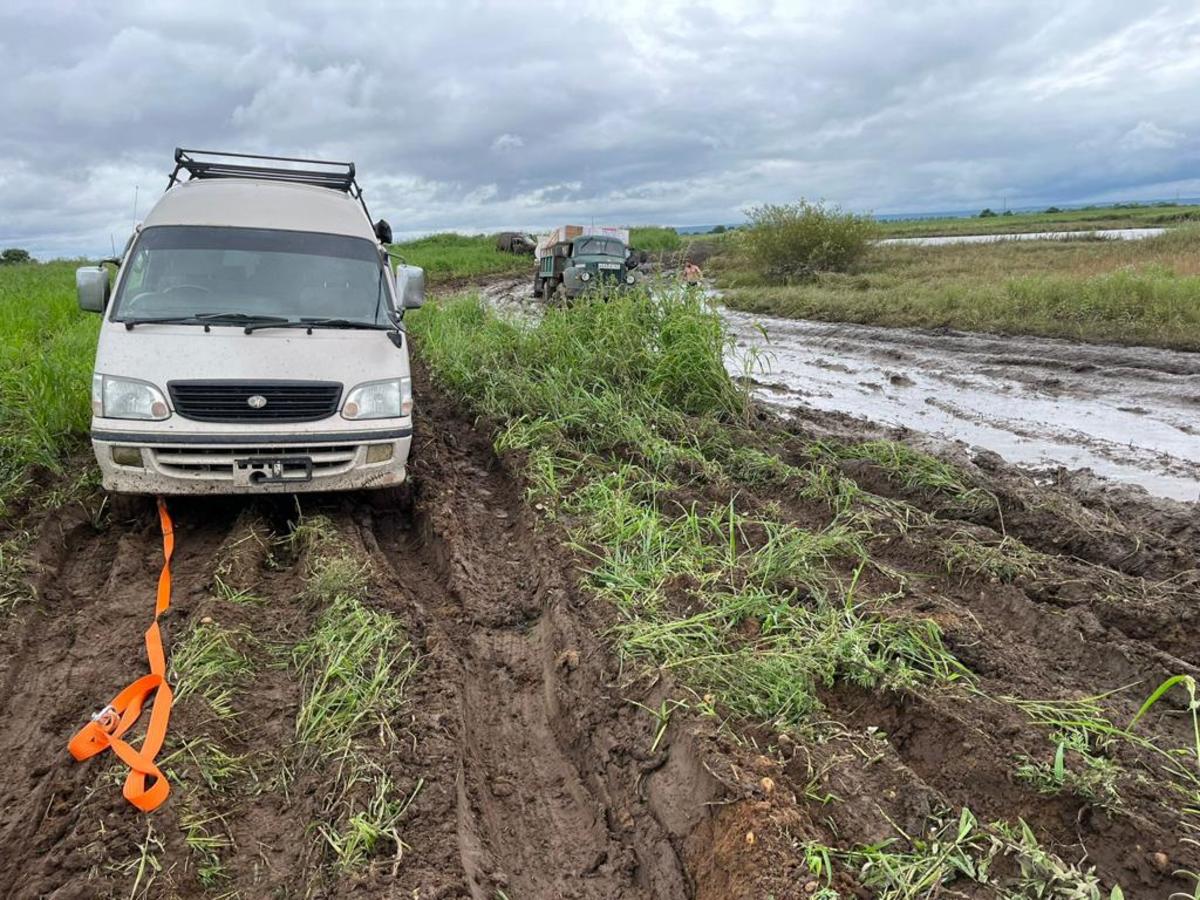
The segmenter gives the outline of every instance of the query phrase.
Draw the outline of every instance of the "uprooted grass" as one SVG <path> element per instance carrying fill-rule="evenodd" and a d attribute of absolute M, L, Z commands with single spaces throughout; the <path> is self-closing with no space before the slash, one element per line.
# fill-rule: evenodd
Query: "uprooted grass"
<path fill-rule="evenodd" d="M 305 553 L 307 564 L 305 598 L 322 609 L 312 633 L 294 648 L 291 659 L 303 682 L 303 695 L 296 721 L 296 736 L 306 760 L 333 772 L 317 829 L 341 869 L 362 865 L 390 845 L 397 861 L 406 848 L 398 831 L 401 820 L 421 787 L 420 782 L 402 794 L 375 757 L 394 749 L 397 739 L 393 726 L 404 709 L 406 684 L 417 667 L 416 655 L 397 619 L 366 604 L 370 568 L 341 542 L 329 520 L 315 518 L 298 524 L 291 537 L 292 548 Z"/>
<path fill-rule="evenodd" d="M 1123 900 L 1124 894 L 1119 885 L 1105 891 L 1094 869 L 1071 864 L 1042 847 L 1032 829 L 1022 820 L 1015 825 L 1002 822 L 983 824 L 965 807 L 956 815 L 934 815 L 925 834 L 908 835 L 845 851 L 809 842 L 803 849 L 811 871 L 827 875 L 835 859 L 856 870 L 859 882 L 879 900 L 911 900 L 940 896 L 976 896 L 956 890 L 967 884 L 991 889 L 997 896 L 1017 898 L 1060 898 L 1064 900 Z M 1018 874 L 999 876 L 1001 859 L 1014 864 Z M 829 900 L 838 900 L 842 895 L 827 887 L 823 896 Z"/>

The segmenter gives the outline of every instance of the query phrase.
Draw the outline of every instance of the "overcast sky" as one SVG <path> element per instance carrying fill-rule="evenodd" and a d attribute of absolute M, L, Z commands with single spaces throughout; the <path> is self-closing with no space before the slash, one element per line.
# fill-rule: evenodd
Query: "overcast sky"
<path fill-rule="evenodd" d="M 820 197 L 859 211 L 907 212 L 1063 202 L 1200 195 L 1200 3 L 1178 2 L 936 2 L 932 0 L 677 3 L 592 0 L 416 4 L 150 0 L 97 4 L 4 0 L 0 17 L 0 246 L 23 246 L 41 257 L 100 253 L 129 235 L 137 187 L 142 214 L 163 190 L 175 145 L 355 160 L 373 212 L 389 219 L 398 233 L 544 227 L 564 220 L 685 225 L 739 221 L 745 208 L 761 202 Z"/>

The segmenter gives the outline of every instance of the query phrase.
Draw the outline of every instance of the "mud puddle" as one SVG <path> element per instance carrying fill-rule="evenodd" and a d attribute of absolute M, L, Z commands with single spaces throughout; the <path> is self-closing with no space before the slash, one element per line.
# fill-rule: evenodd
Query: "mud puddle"
<path fill-rule="evenodd" d="M 767 354 L 768 371 L 752 376 L 760 383 L 755 393 L 766 402 L 784 407 L 805 406 L 859 416 L 884 424 L 905 427 L 995 451 L 1012 462 L 1039 467 L 1091 468 L 1097 475 L 1127 484 L 1137 484 L 1156 495 L 1189 502 L 1200 498 L 1200 356 L 1157 349 L 1079 344 L 1061 340 L 916 330 L 794 320 L 723 311 L 741 353 L 753 347 Z"/>
<path fill-rule="evenodd" d="M 1111 240 L 1140 240 L 1164 234 L 1167 229 L 1159 227 L 1136 228 L 1010 233 L 967 235 L 949 235 L 922 237 L 890 238 L 877 241 L 881 245 L 903 245 L 932 246 L 969 243 L 989 243 L 1005 241 L 1102 239 Z"/>
<path fill-rule="evenodd" d="M 763 354 L 751 374 L 758 400 L 778 408 L 838 412 L 995 452 L 1012 463 L 1039 468 L 1089 469 L 1099 476 L 1124 485 L 1137 485 L 1156 496 L 1185 501 L 1200 500 L 1200 355 L 1150 348 L 1082 344 L 1064 340 L 880 327 L 786 319 L 722 309 L 736 346 L 726 362 L 734 377 L 746 374 L 745 354 L 753 349 Z M 479 287 L 485 301 L 508 314 L 532 320 L 544 309 L 523 281 L 504 278 Z"/>

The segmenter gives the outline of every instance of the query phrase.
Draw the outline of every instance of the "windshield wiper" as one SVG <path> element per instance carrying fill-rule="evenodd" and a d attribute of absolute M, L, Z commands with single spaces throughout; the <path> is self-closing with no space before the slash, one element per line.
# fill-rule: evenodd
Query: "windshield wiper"
<path fill-rule="evenodd" d="M 377 330 L 389 330 L 392 325 L 340 318 L 302 318 L 297 321 L 262 322 L 247 325 L 244 330 L 247 335 L 261 328 L 303 328 L 311 332 L 315 328 L 331 328 Z"/>
<path fill-rule="evenodd" d="M 214 324 L 241 324 L 251 322 L 257 324 L 284 323 L 288 321 L 285 317 L 248 314 L 239 312 L 225 312 L 221 313 L 200 313 L 183 316 L 145 317 L 122 320 L 127 330 L 131 330 L 138 324 L 202 324 L 206 326 Z"/>

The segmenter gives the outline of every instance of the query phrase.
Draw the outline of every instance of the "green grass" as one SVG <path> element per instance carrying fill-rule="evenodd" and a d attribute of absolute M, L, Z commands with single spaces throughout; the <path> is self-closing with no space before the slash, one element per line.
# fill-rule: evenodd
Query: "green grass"
<path fill-rule="evenodd" d="M 724 302 L 734 309 L 787 317 L 884 325 L 1041 335 L 1079 340 L 1151 345 L 1186 350 L 1200 350 L 1200 227 L 1187 227 L 1145 241 L 1024 242 L 926 247 L 875 247 L 855 272 L 821 274 L 806 282 L 780 287 L 768 286 L 732 254 L 720 263 L 719 283 L 725 286 Z"/>
<path fill-rule="evenodd" d="M 472 297 L 431 305 L 410 323 L 419 351 L 441 382 L 475 409 L 504 423 L 496 441 L 498 449 L 525 453 L 531 496 L 565 523 L 594 591 L 614 604 L 622 619 L 614 634 L 626 658 L 667 671 L 737 713 L 788 726 L 801 725 L 819 705 L 819 688 L 843 680 L 862 685 L 900 686 L 953 681 L 968 675 L 945 648 L 934 623 L 890 614 L 890 596 L 871 595 L 859 586 L 859 573 L 870 564 L 856 496 L 819 462 L 810 469 L 787 466 L 733 439 L 753 440 L 744 393 L 730 381 L 722 363 L 726 339 L 717 313 L 697 291 L 653 296 L 638 292 L 550 311 L 535 325 L 502 320 Z M 764 479 L 796 477 L 794 489 L 817 492 L 842 508 L 822 529 L 802 529 L 768 510 L 752 512 L 742 504 L 731 476 L 750 472 Z M 707 483 L 728 494 L 719 501 L 699 489 Z"/>
<path fill-rule="evenodd" d="M 452 233 L 441 233 L 411 241 L 392 245 L 391 249 L 408 263 L 425 269 L 427 282 L 432 285 L 452 279 L 467 278 L 498 274 L 529 275 L 532 283 L 534 263 L 532 257 L 507 253 L 495 249 L 495 235 L 479 235 L 469 236 Z"/>
<path fill-rule="evenodd" d="M 75 262 L 64 261 L 42 264 L 35 263 L 0 267 L 0 514 L 7 500 L 23 489 L 28 468 L 37 464 L 59 471 L 66 453 L 81 445 L 90 423 L 90 379 L 100 318 L 77 310 L 74 286 Z"/>
<path fill-rule="evenodd" d="M 1163 204 L 1157 205 L 1100 206 L 1078 210 L 1064 210 L 1054 213 L 1038 212 L 986 217 L 892 220 L 880 222 L 880 227 L 886 237 L 928 236 L 960 234 L 1013 233 L 1037 231 L 1086 230 L 1113 228 L 1148 227 L 1170 227 L 1181 223 L 1200 222 L 1200 206 Z"/>
<path fill-rule="evenodd" d="M 1005 822 L 981 823 L 969 809 L 963 808 L 957 816 L 933 816 L 924 834 L 908 835 L 845 851 L 810 842 L 803 848 L 810 870 L 826 876 L 837 861 L 853 870 L 862 886 L 871 889 L 876 900 L 920 900 L 931 897 L 996 896 L 1010 898 L 1044 898 L 1056 900 L 1125 900 L 1121 887 L 1104 888 L 1094 870 L 1069 863 L 1042 847 L 1024 820 L 1014 826 Z M 988 889 L 985 895 L 959 889 L 971 885 Z M 841 896 L 830 890 L 826 896 L 832 899 Z M 1008 859 L 1010 865 L 998 865 Z"/>
<path fill-rule="evenodd" d="M 683 246 L 684 240 L 674 228 L 644 226 L 630 228 L 630 245 L 634 248 L 652 253 L 658 253 L 677 250 Z"/>
<path fill-rule="evenodd" d="M 292 548 L 307 555 L 306 599 L 322 609 L 311 634 L 293 649 L 292 662 L 302 680 L 303 694 L 296 720 L 296 738 L 310 763 L 330 765 L 332 773 L 318 832 L 341 869 L 358 867 L 390 845 L 398 861 L 405 848 L 399 832 L 399 824 L 421 788 L 420 780 L 406 795 L 399 794 L 387 771 L 374 760 L 377 753 L 392 754 L 398 741 L 393 726 L 404 710 L 406 685 L 416 670 L 418 660 L 397 618 L 366 605 L 369 569 L 346 548 L 330 521 L 318 517 L 298 524 L 291 537 Z"/>
<path fill-rule="evenodd" d="M 172 652 L 171 668 L 176 700 L 181 701 L 193 694 L 203 697 L 211 711 L 217 718 L 227 720 L 235 718 L 237 713 L 233 703 L 237 693 L 253 675 L 253 666 L 249 657 L 237 646 L 252 640 L 247 633 L 224 628 L 216 623 L 197 623 Z"/>

